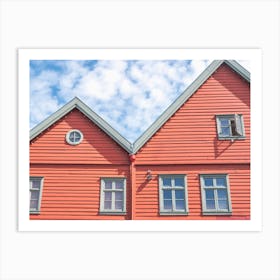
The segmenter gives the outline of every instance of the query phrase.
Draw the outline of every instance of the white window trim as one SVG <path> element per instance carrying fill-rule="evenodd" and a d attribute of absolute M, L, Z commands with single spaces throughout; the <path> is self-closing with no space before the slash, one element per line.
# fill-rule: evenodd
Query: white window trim
<path fill-rule="evenodd" d="M 189 210 L 188 207 L 188 200 L 187 181 L 187 176 L 183 174 L 161 174 L 158 176 L 159 194 L 159 209 L 160 215 L 188 215 Z M 183 178 L 184 182 L 184 189 L 185 197 L 184 195 L 185 203 L 185 210 L 180 210 L 172 209 L 171 211 L 169 210 L 164 209 L 163 188 L 162 179 L 166 177 L 170 178 L 172 178 L 172 182 L 175 177 L 179 178 Z M 174 196 L 174 192 L 172 192 L 172 205 L 174 204 L 174 200 L 173 202 Z M 180 190 L 183 188 L 176 188 L 172 187 L 171 190 L 180 189 Z"/>
<path fill-rule="evenodd" d="M 80 130 L 76 129 L 74 129 L 69 131 L 68 131 L 66 135 L 66 142 L 69 144 L 74 146 L 80 144 L 83 140 L 83 134 Z M 81 138 L 79 142 L 72 142 L 70 139 L 70 135 L 72 132 L 76 132 L 80 134 L 81 136 Z"/>
<path fill-rule="evenodd" d="M 218 139 L 221 140 L 228 140 L 241 139 L 245 139 L 245 132 L 243 116 L 242 114 L 223 114 L 221 115 L 216 115 L 216 122 Z M 241 135 L 224 136 L 220 135 L 221 129 L 220 118 L 232 118 L 234 119 L 236 123 L 237 129 L 239 128 L 241 131 Z M 237 120 L 238 118 L 239 122 L 238 124 Z"/>
<path fill-rule="evenodd" d="M 116 215 L 125 215 L 126 213 L 126 178 L 120 177 L 102 177 L 100 180 L 100 186 L 101 184 L 100 191 L 100 209 L 99 213 L 101 214 Z M 118 180 L 122 180 L 123 182 L 124 188 L 122 192 L 123 192 L 123 209 L 121 210 L 116 209 L 118 210 L 113 209 L 113 210 L 108 209 L 104 209 L 105 199 L 104 200 L 105 186 L 105 180 L 115 181 Z M 118 190 L 119 192 L 122 190 Z M 116 191 L 115 189 L 113 192 Z"/>
<path fill-rule="evenodd" d="M 232 215 L 232 211 L 231 198 L 230 191 L 229 178 L 228 174 L 216 174 L 210 173 L 212 174 L 200 174 L 201 195 L 202 207 L 202 214 L 205 215 Z M 207 178 L 224 178 L 226 179 L 227 189 L 228 208 L 227 210 L 219 209 L 214 210 L 212 209 L 207 209 L 206 206 L 206 200 L 205 191 L 204 180 L 205 176 Z M 214 187 L 212 188 L 206 188 L 209 189 L 219 189 Z M 215 196 L 215 206 L 217 202 Z"/>
<path fill-rule="evenodd" d="M 38 210 L 31 210 L 29 205 L 29 208 L 30 214 L 40 214 L 41 205 L 42 195 L 43 188 L 44 182 L 44 177 L 40 176 L 30 176 L 29 180 L 30 190 L 29 188 L 30 195 L 33 190 L 33 192 L 35 191 L 39 191 L 38 206 Z M 31 189 L 31 180 L 34 179 L 40 180 L 40 189 L 38 190 Z M 30 205 L 30 201 L 31 195 L 29 199 L 29 203 Z"/>

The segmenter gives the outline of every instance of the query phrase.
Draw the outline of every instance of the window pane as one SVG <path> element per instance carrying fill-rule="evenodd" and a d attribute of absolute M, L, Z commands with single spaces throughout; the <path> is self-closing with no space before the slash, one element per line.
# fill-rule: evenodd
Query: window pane
<path fill-rule="evenodd" d="M 221 135 L 226 136 L 230 136 L 231 135 L 230 132 L 230 128 L 228 127 L 221 127 Z"/>
<path fill-rule="evenodd" d="M 103 194 L 105 194 L 104 197 L 105 201 L 111 201 L 112 199 L 112 193 L 107 191 Z"/>
<path fill-rule="evenodd" d="M 115 188 L 118 189 L 123 189 L 124 183 L 123 181 L 117 180 L 115 183 Z"/>
<path fill-rule="evenodd" d="M 213 200 L 206 200 L 206 207 L 208 210 L 213 209 L 215 209 L 215 201 Z"/>
<path fill-rule="evenodd" d="M 216 178 L 216 185 L 220 187 L 226 187 L 226 179 L 224 178 Z"/>
<path fill-rule="evenodd" d="M 111 209 L 111 201 L 105 201 L 104 204 L 104 209 Z"/>
<path fill-rule="evenodd" d="M 185 210 L 185 201 L 183 200 L 176 200 L 176 209 L 179 210 Z"/>
<path fill-rule="evenodd" d="M 38 180 L 32 180 L 31 183 L 31 188 L 36 189 L 40 189 L 40 182 L 42 181 Z"/>
<path fill-rule="evenodd" d="M 213 185 L 213 179 L 211 178 L 204 178 L 204 186 L 207 187 L 212 187 Z"/>
<path fill-rule="evenodd" d="M 227 190 L 225 189 L 217 189 L 218 196 L 219 197 L 217 198 L 223 200 L 221 199 L 226 200 L 227 200 Z"/>
<path fill-rule="evenodd" d="M 167 187 L 167 186 L 171 187 L 171 178 L 163 178 L 162 180 L 163 186 Z"/>
<path fill-rule="evenodd" d="M 220 125 L 223 126 L 229 126 L 229 120 L 225 118 L 221 118 L 220 121 Z"/>
<path fill-rule="evenodd" d="M 106 189 L 112 189 L 112 181 L 104 181 L 105 190 Z"/>
<path fill-rule="evenodd" d="M 76 142 L 80 141 L 81 137 L 81 136 L 78 132 L 74 132 L 74 137 Z"/>
<path fill-rule="evenodd" d="M 79 133 L 75 131 L 74 131 L 70 133 L 69 138 L 71 142 L 76 143 L 80 141 L 81 137 L 80 133 Z"/>
<path fill-rule="evenodd" d="M 164 200 L 164 209 L 168 210 L 172 209 L 172 200 Z"/>
<path fill-rule="evenodd" d="M 175 186 L 178 187 L 184 187 L 184 178 L 176 178 L 176 176 L 174 180 L 175 182 Z"/>
<path fill-rule="evenodd" d="M 232 135 L 237 136 L 238 136 L 236 128 L 236 125 L 235 120 L 231 120 L 230 122 L 231 126 Z"/>
<path fill-rule="evenodd" d="M 118 192 L 120 191 L 116 192 L 115 193 L 115 200 L 123 200 L 123 192 Z"/>
<path fill-rule="evenodd" d="M 31 200 L 30 203 L 30 209 L 33 210 L 38 210 L 38 202 L 40 201 L 36 200 Z"/>
<path fill-rule="evenodd" d="M 211 190 L 207 189 L 209 190 L 205 190 L 205 193 L 206 199 L 214 199 L 214 190 L 210 189 Z"/>
<path fill-rule="evenodd" d="M 178 199 L 184 199 L 184 190 L 175 190 L 175 198 Z"/>
<path fill-rule="evenodd" d="M 219 208 L 220 209 L 224 209 L 222 210 L 227 209 L 228 209 L 228 205 L 227 200 L 218 200 Z"/>
<path fill-rule="evenodd" d="M 39 198 L 39 191 L 31 191 L 31 199 L 35 199 L 38 200 Z"/>
<path fill-rule="evenodd" d="M 171 199 L 172 197 L 172 191 L 170 190 L 163 190 L 163 195 L 164 199 Z"/>
<path fill-rule="evenodd" d="M 119 210 L 123 209 L 123 202 L 121 201 L 116 201 L 115 204 L 115 209 Z"/>

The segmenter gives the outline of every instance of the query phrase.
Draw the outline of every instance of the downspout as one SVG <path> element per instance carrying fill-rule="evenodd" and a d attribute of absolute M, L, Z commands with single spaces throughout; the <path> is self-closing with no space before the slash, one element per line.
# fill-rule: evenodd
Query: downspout
<path fill-rule="evenodd" d="M 130 176 L 131 194 L 131 215 L 130 219 L 133 220 L 135 219 L 136 212 L 135 214 L 136 208 L 136 193 L 135 189 L 136 185 L 136 170 L 135 165 L 136 155 L 134 154 L 130 154 Z"/>

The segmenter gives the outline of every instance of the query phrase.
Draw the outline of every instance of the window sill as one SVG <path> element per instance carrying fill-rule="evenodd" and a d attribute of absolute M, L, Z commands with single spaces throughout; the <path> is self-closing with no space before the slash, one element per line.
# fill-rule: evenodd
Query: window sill
<path fill-rule="evenodd" d="M 226 137 L 218 136 L 218 140 L 229 140 L 233 141 L 234 140 L 244 140 L 247 138 L 245 136 L 235 137 Z"/>
<path fill-rule="evenodd" d="M 188 215 L 188 212 L 160 212 L 160 215 L 163 216 L 184 216 Z"/>
<path fill-rule="evenodd" d="M 210 215 L 224 215 L 231 216 L 232 214 L 232 212 L 204 212 L 201 214 L 205 216 Z"/>
<path fill-rule="evenodd" d="M 116 212 L 110 211 L 112 212 L 108 211 L 100 211 L 99 214 L 102 215 L 125 215 L 128 213 L 126 212 Z"/>
<path fill-rule="evenodd" d="M 30 213 L 28 214 L 36 215 L 40 214 L 40 211 L 30 211 Z"/>

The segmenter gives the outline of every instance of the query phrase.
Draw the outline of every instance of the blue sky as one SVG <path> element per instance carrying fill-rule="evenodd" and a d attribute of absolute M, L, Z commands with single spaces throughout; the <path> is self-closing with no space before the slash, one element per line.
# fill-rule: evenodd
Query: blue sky
<path fill-rule="evenodd" d="M 212 61 L 205 60 L 85 60 L 30 60 L 30 128 L 34 127 L 73 98 L 77 96 L 128 140 L 133 143 L 156 119 L 190 84 Z M 243 66 L 249 70 L 249 61 L 239 61 Z"/>

